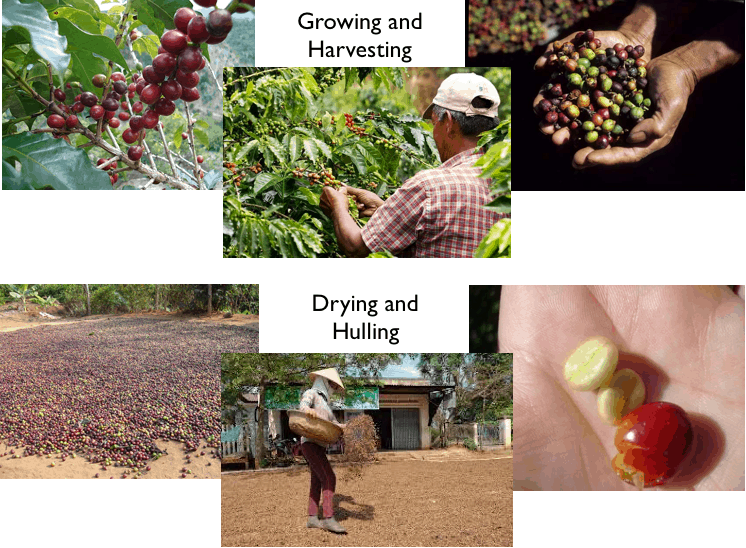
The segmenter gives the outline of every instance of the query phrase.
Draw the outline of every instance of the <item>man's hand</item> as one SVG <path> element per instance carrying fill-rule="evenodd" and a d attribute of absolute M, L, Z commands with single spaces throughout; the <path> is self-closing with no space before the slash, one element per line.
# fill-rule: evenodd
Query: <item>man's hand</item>
<path fill-rule="evenodd" d="M 349 205 L 347 197 L 347 187 L 342 185 L 338 191 L 330 186 L 328 186 L 323 189 L 320 199 L 320 206 L 323 212 L 329 217 L 333 217 L 333 211 L 349 211 Z"/>
<path fill-rule="evenodd" d="M 318 417 L 317 416 L 317 414 L 315 410 L 311 408 L 307 408 L 309 409 L 305 409 L 304 412 L 305 413 L 307 417 L 314 418 Z"/>
<path fill-rule="evenodd" d="M 347 194 L 353 196 L 358 206 L 359 215 L 363 217 L 371 217 L 375 212 L 384 202 L 379 196 L 372 192 L 367 190 L 346 186 Z"/>

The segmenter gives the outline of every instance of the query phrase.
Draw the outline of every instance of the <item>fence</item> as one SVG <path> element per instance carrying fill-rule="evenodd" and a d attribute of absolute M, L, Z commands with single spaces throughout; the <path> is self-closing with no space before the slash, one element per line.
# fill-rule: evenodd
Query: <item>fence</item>
<path fill-rule="evenodd" d="M 472 440 L 476 445 L 485 446 L 503 445 L 507 446 L 511 446 L 511 439 L 510 430 L 512 421 L 509 419 L 502 419 L 497 425 L 491 424 L 472 423 L 460 424 L 448 424 L 446 428 L 445 439 L 447 444 L 456 443 L 460 443 L 467 439 Z"/>
<path fill-rule="evenodd" d="M 478 434 L 480 445 L 486 446 L 497 445 L 503 445 L 505 442 L 503 429 L 499 425 L 479 424 L 478 429 Z"/>
<path fill-rule="evenodd" d="M 231 428 L 221 427 L 221 453 L 223 462 L 226 463 L 230 461 L 246 461 L 246 466 L 248 466 L 250 451 L 249 452 L 250 439 L 248 429 L 240 424 Z"/>

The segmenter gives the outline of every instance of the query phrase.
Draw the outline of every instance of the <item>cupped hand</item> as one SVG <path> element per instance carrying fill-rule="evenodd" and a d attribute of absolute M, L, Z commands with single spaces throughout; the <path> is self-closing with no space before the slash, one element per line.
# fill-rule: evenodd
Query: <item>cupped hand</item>
<path fill-rule="evenodd" d="M 580 169 L 598 165 L 613 165 L 634 163 L 663 148 L 669 144 L 686 110 L 688 99 L 694 87 L 691 71 L 669 56 L 663 56 L 652 60 L 647 66 L 647 77 L 649 82 L 647 92 L 655 109 L 653 116 L 642 120 L 631 130 L 624 145 L 598 150 L 588 147 L 578 150 L 573 157 L 573 166 Z"/>
<path fill-rule="evenodd" d="M 669 286 L 665 287 L 573 287 L 504 286 L 502 291 L 499 336 L 500 352 L 514 352 L 515 365 L 514 388 L 515 409 L 514 488 L 520 490 L 618 490 L 635 489 L 617 478 L 609 463 L 617 452 L 614 443 L 615 427 L 605 424 L 598 416 L 595 392 L 571 391 L 563 377 L 563 361 L 584 339 L 597 335 L 608 336 L 620 349 L 620 368 L 629 367 L 640 374 L 647 388 L 646 402 L 667 401 L 685 408 L 695 428 L 694 446 L 680 477 L 659 489 L 693 488 L 701 490 L 744 489 L 744 300 L 726 287 Z"/>

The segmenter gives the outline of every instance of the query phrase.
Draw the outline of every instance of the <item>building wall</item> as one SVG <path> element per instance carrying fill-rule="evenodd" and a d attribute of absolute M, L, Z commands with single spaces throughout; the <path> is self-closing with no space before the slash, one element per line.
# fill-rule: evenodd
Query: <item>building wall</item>
<path fill-rule="evenodd" d="M 415 408 L 419 410 L 420 442 L 421 449 L 429 449 L 431 442 L 428 421 L 429 417 L 428 412 L 428 398 L 427 394 L 380 394 L 379 399 L 379 406 L 382 408 Z"/>

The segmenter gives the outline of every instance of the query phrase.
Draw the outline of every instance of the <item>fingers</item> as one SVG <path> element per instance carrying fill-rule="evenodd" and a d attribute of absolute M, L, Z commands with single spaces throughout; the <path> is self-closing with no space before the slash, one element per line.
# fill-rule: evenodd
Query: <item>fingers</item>
<path fill-rule="evenodd" d="M 585 169 L 591 167 L 602 165 L 606 166 L 628 164 L 634 163 L 638 162 L 653 152 L 662 148 L 667 144 L 669 139 L 657 139 L 644 142 L 632 147 L 626 146 L 609 147 L 605 149 L 597 150 L 590 147 L 586 147 L 578 150 L 575 154 L 573 158 L 572 164 L 575 169 Z"/>

